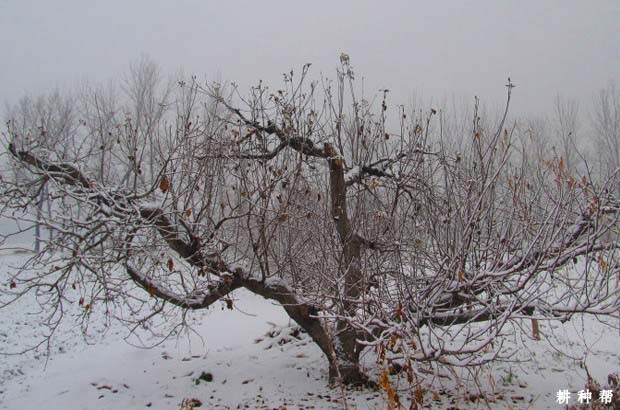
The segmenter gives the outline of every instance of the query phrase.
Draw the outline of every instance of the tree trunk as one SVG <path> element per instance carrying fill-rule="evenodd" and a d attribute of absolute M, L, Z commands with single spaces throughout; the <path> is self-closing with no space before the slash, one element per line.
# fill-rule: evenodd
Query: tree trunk
<path fill-rule="evenodd" d="M 317 311 L 312 307 L 299 301 L 297 297 L 288 289 L 284 286 L 273 285 L 267 286 L 262 282 L 255 280 L 248 280 L 243 282 L 242 286 L 254 293 L 269 299 L 275 300 L 280 303 L 288 315 L 306 332 L 322 351 L 328 360 L 329 366 L 329 382 L 332 384 L 339 380 L 346 384 L 352 384 L 356 385 L 367 384 L 368 379 L 361 371 L 358 364 L 359 358 L 359 352 L 355 347 L 355 336 L 348 329 L 338 335 L 334 342 L 330 335 L 317 316 Z M 353 336 L 347 338 L 343 335 Z"/>
<path fill-rule="evenodd" d="M 37 203 L 36 217 L 35 228 L 35 238 L 34 249 L 35 253 L 39 253 L 41 249 L 42 236 L 41 227 L 41 222 L 43 219 L 43 208 L 45 200 L 45 190 L 41 189 Z"/>
<path fill-rule="evenodd" d="M 352 227 L 348 215 L 347 208 L 346 185 L 344 175 L 344 160 L 336 151 L 331 144 L 325 144 L 325 150 L 329 167 L 330 179 L 331 211 L 343 250 L 344 274 L 345 279 L 342 312 L 343 316 L 353 316 L 357 307 L 357 302 L 361 294 L 363 277 L 361 267 L 361 258 L 362 244 L 360 238 Z M 336 327 L 337 332 L 334 344 L 334 350 L 338 366 L 330 368 L 330 378 L 337 376 L 346 384 L 366 384 L 368 380 L 359 367 L 360 347 L 357 342 L 357 333 L 345 320 L 339 320 Z"/>

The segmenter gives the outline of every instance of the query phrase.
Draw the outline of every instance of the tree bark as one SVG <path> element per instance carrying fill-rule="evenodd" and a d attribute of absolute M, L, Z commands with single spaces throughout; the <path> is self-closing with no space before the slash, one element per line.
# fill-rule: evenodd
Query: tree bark
<path fill-rule="evenodd" d="M 343 250 L 344 274 L 345 279 L 342 312 L 343 316 L 354 316 L 358 300 L 362 292 L 363 275 L 361 268 L 361 261 L 362 241 L 352 227 L 348 216 L 346 190 L 344 160 L 336 151 L 331 144 L 325 144 L 324 148 L 329 167 L 331 204 L 331 212 Z M 345 384 L 366 384 L 368 380 L 367 376 L 363 374 L 359 366 L 360 347 L 357 342 L 357 332 L 343 320 L 338 320 L 336 328 L 337 332 L 334 347 L 335 354 L 338 361 L 337 367 L 338 375 Z M 330 375 L 332 378 L 337 375 Z"/>

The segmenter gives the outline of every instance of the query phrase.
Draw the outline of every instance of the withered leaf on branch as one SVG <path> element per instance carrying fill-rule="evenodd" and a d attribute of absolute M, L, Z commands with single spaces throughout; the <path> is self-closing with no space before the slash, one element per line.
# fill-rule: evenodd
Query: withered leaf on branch
<path fill-rule="evenodd" d="M 532 326 L 532 330 L 533 338 L 536 340 L 541 340 L 540 335 L 539 324 L 537 319 L 533 319 L 531 320 Z"/>
<path fill-rule="evenodd" d="M 170 183 L 166 175 L 164 175 L 161 180 L 160 183 L 159 187 L 162 192 L 164 192 L 164 193 L 168 191 L 170 187 Z"/>

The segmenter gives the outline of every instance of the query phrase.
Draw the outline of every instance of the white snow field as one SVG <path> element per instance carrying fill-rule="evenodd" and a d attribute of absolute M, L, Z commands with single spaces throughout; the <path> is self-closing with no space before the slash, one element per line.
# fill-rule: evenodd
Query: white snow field
<path fill-rule="evenodd" d="M 106 332 L 102 321 L 93 323 L 86 341 L 71 312 L 50 343 L 21 355 L 0 355 L 0 409 L 59 409 L 179 409 L 183 399 L 198 399 L 203 409 L 385 409 L 389 407 L 384 392 L 369 390 L 346 390 L 327 387 L 327 362 L 316 347 L 302 334 L 298 334 L 281 308 L 257 296 L 242 291 L 235 294 L 234 311 L 221 306 L 191 314 L 189 321 L 195 333 L 176 335 L 149 349 L 136 347 L 137 338 L 126 338 L 128 330 L 113 322 Z M 566 389 L 572 392 L 572 403 L 576 404 L 577 391 L 584 388 L 586 376 L 583 360 L 592 377 L 605 384 L 609 373 L 620 372 L 620 334 L 590 317 L 583 320 L 577 318 L 568 323 L 541 323 L 542 340 L 538 342 L 509 339 L 518 352 L 513 363 L 497 363 L 478 370 L 475 375 L 478 383 L 445 381 L 424 387 L 423 408 L 486 408 L 525 409 L 563 408 L 556 401 L 557 390 Z M 31 299 L 0 309 L 0 350 L 4 353 L 19 352 L 42 340 L 45 331 L 38 324 L 37 304 Z M 7 273 L 29 255 L 3 252 L 0 265 L 0 286 L 7 286 Z M 404 408 L 408 410 L 413 392 L 404 389 L 399 392 Z M 371 366 L 374 360 L 368 355 L 366 365 Z M 556 336 L 550 336 L 551 327 Z"/>

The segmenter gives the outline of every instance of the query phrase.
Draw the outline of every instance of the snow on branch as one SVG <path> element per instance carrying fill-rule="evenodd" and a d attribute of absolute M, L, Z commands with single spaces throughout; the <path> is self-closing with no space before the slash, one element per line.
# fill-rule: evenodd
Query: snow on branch
<path fill-rule="evenodd" d="M 141 274 L 127 262 L 125 266 L 127 272 L 131 279 L 139 285 L 151 295 L 181 308 L 188 309 L 203 309 L 208 307 L 236 289 L 242 287 L 242 281 L 233 274 L 222 274 L 215 284 L 210 284 L 207 290 L 201 291 L 197 290 L 187 295 L 180 295 L 162 286 L 157 282 L 152 280 Z"/>

